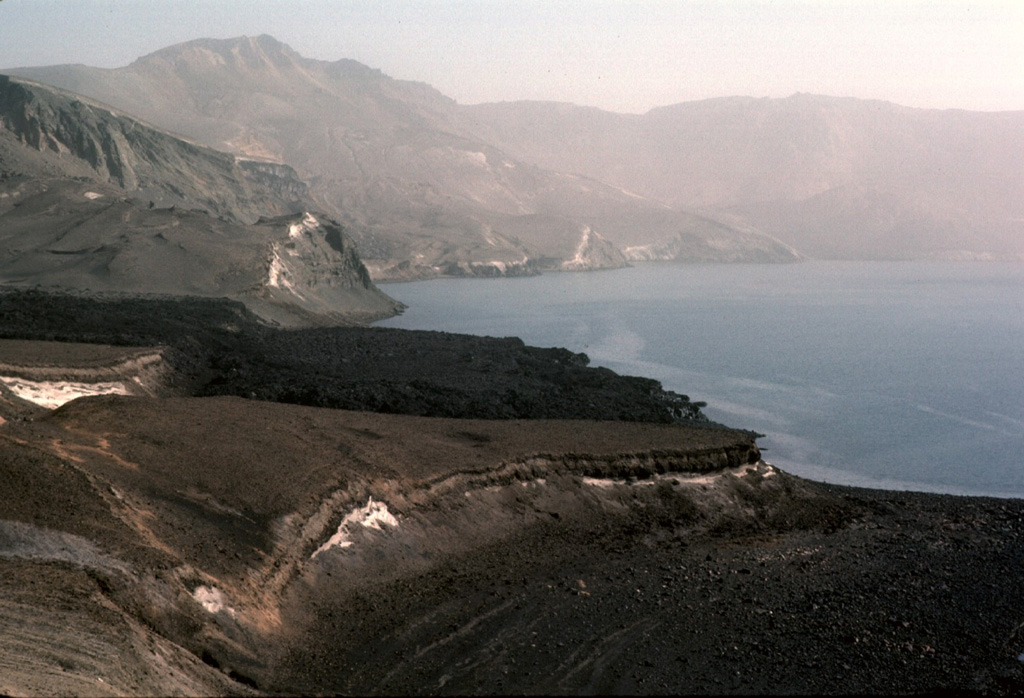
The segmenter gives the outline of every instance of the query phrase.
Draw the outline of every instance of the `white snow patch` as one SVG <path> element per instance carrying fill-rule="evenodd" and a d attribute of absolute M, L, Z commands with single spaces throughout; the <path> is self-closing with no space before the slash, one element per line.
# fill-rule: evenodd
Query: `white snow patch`
<path fill-rule="evenodd" d="M 123 382 L 104 382 L 90 383 L 67 381 L 32 381 L 20 378 L 0 377 L 0 381 L 18 397 L 48 409 L 55 409 L 70 401 L 80 397 L 111 394 L 128 395 L 129 391 Z"/>
<path fill-rule="evenodd" d="M 85 198 L 92 200 L 104 197 L 102 194 L 95 192 L 89 191 L 84 193 Z"/>
<path fill-rule="evenodd" d="M 482 152 L 467 152 L 466 154 L 469 159 L 475 164 L 481 166 L 486 167 L 487 163 L 487 159 L 486 155 Z"/>
<path fill-rule="evenodd" d="M 215 614 L 225 610 L 233 619 L 236 615 L 236 610 L 226 604 L 224 595 L 221 590 L 215 587 L 200 585 L 193 592 L 193 597 L 208 613 Z"/>
<path fill-rule="evenodd" d="M 323 552 L 336 547 L 344 549 L 351 547 L 354 543 L 349 537 L 356 526 L 383 531 L 383 526 L 392 527 L 399 527 L 399 522 L 388 510 L 386 504 L 380 502 L 376 502 L 370 497 L 366 506 L 354 510 L 347 515 L 339 525 L 336 533 L 313 553 L 310 559 L 314 559 Z"/>

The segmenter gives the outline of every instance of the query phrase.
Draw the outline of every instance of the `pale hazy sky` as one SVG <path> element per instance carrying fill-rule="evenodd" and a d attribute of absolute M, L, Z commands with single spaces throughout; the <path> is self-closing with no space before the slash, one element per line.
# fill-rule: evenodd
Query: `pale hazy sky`
<path fill-rule="evenodd" d="M 463 104 L 520 99 L 558 100 L 623 112 L 643 112 L 651 107 L 705 98 L 735 95 L 783 97 L 799 92 L 889 100 L 906 106 L 990 110 L 1024 110 L 1024 0 L 532 0 L 0 0 L 0 68 L 75 63 L 114 68 L 166 46 L 201 37 L 227 38 L 268 33 L 307 57 L 328 60 L 352 58 L 400 79 L 424 81 Z"/>

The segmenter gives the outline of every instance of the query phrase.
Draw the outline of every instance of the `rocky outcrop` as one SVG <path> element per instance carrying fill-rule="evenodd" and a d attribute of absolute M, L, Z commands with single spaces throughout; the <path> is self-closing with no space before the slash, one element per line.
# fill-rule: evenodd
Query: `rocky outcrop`
<path fill-rule="evenodd" d="M 279 162 L 271 161 L 237 158 L 236 163 L 248 180 L 259 185 L 265 190 L 270 192 L 279 200 L 289 202 L 310 202 L 310 196 L 308 185 L 300 179 L 294 169 L 290 166 Z"/>
<path fill-rule="evenodd" d="M 563 261 L 560 266 L 561 271 L 579 271 L 620 268 L 627 265 L 626 258 L 614 245 L 594 231 L 588 226 L 584 226 L 581 231 L 580 238 L 575 255 L 570 259 Z"/>
<path fill-rule="evenodd" d="M 27 412 L 27 403 L 45 408 L 58 407 L 81 396 L 107 394 L 151 396 L 166 395 L 172 392 L 173 372 L 164 359 L 163 350 L 159 348 L 145 349 L 106 347 L 94 345 L 55 345 L 44 342 L 0 340 L 0 417 Z"/>
<path fill-rule="evenodd" d="M 486 278 L 509 277 L 532 276 L 540 273 L 543 268 L 538 261 L 527 256 L 519 260 L 507 261 L 494 260 L 477 262 L 473 261 L 452 261 L 434 266 L 430 269 L 438 275 L 448 277 L 475 277 Z"/>
<path fill-rule="evenodd" d="M 314 318 L 313 324 L 332 324 L 356 321 L 370 322 L 400 312 L 404 306 L 386 296 L 376 288 L 355 250 L 354 246 L 338 223 L 306 213 L 299 215 L 261 221 L 254 227 L 268 230 L 270 239 L 265 260 L 265 277 L 258 287 L 237 295 L 261 317 L 287 325 L 307 325 Z M 281 235 L 279 231 L 287 231 L 287 237 Z"/>
<path fill-rule="evenodd" d="M 79 291 L 211 296 L 243 299 L 267 321 L 292 326 L 365 322 L 393 315 L 403 307 L 374 287 L 348 233 L 339 224 L 312 218 L 307 189 L 287 164 L 242 159 L 187 142 L 120 115 L 107 107 L 54 90 L 0 76 L 0 281 L 23 286 L 40 285 Z"/>
<path fill-rule="evenodd" d="M 162 396 L 174 393 L 174 372 L 166 362 L 162 348 L 131 348 L 86 344 L 70 344 L 0 339 L 0 421 L 36 415 L 47 409 L 53 409 L 79 397 L 107 394 L 147 396 Z"/>
<path fill-rule="evenodd" d="M 0 200 L 0 281 L 22 287 L 38 285 L 75 291 L 219 297 L 241 299 L 265 321 L 290 326 L 361 323 L 393 315 L 404 307 L 374 287 L 345 230 L 339 224 L 304 213 L 269 219 L 250 225 L 219 219 L 201 211 L 140 207 L 115 189 L 98 183 L 64 178 L 15 182 Z"/>
<path fill-rule="evenodd" d="M 308 189 L 288 165 L 264 160 L 242 159 L 190 143 L 123 116 L 102 105 L 53 89 L 0 75 L 0 281 L 87 291 L 216 296 L 243 299 L 267 321 L 292 326 L 366 322 L 395 314 L 403 307 L 374 287 L 348 233 L 339 224 L 312 216 Z"/>
<path fill-rule="evenodd" d="M 730 228 L 727 234 L 702 234 L 682 233 L 658 243 L 628 247 L 623 250 L 624 258 L 631 261 L 706 262 L 735 263 L 782 263 L 799 261 L 802 257 L 797 251 L 773 238 L 755 233 L 740 233 Z M 716 224 L 709 222 L 707 226 L 714 228 Z"/>

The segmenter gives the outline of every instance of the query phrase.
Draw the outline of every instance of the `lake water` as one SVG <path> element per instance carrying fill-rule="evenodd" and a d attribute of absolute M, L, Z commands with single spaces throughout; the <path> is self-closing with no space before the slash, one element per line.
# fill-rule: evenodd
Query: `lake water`
<path fill-rule="evenodd" d="M 765 459 L 795 474 L 839 484 L 1024 498 L 1024 264 L 919 262 L 884 263 L 808 262 L 789 265 L 645 265 L 617 271 L 548 274 L 540 277 L 486 280 L 452 279 L 386 285 L 383 290 L 411 307 L 401 316 L 379 323 L 384 326 L 496 336 L 517 336 L 535 346 L 561 346 L 590 355 L 592 362 L 624 374 L 655 378 L 669 389 L 709 403 L 704 412 L 715 421 L 760 432 Z"/>

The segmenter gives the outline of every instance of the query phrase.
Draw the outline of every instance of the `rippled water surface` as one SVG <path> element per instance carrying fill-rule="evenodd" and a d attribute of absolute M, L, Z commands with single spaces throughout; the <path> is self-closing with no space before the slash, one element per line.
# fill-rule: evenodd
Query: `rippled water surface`
<path fill-rule="evenodd" d="M 809 262 L 790 265 L 646 265 L 618 271 L 550 274 L 531 278 L 484 280 L 440 280 L 383 286 L 384 291 L 411 306 L 404 314 L 380 325 L 496 336 L 518 336 L 533 346 L 562 346 L 589 354 L 593 362 L 621 373 L 656 378 L 668 388 L 706 402 L 710 418 L 767 435 L 759 441 L 768 460 L 796 474 L 837 483 L 960 493 L 1024 497 L 1024 264 L 919 262 L 895 263 Z"/>

